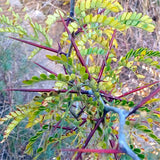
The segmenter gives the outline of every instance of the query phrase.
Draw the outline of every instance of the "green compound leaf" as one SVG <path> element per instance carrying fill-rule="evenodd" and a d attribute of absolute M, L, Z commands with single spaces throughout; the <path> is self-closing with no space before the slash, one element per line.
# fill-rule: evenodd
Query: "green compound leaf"
<path fill-rule="evenodd" d="M 84 49 L 80 51 L 82 56 L 93 54 L 97 54 L 102 55 L 106 54 L 107 51 L 101 48 L 95 47 L 92 48 Z"/>
<path fill-rule="evenodd" d="M 56 78 L 56 76 L 52 74 L 51 73 L 48 77 L 46 74 L 40 74 L 40 77 L 34 76 L 29 80 L 24 80 L 23 83 L 27 85 L 34 85 L 32 84 L 36 83 L 47 80 L 55 80 Z"/>
<path fill-rule="evenodd" d="M 154 51 L 150 50 L 147 48 L 140 48 L 134 51 L 133 49 L 132 49 L 127 53 L 125 57 L 127 58 L 125 59 L 128 59 L 132 57 L 136 57 L 141 55 L 144 56 L 144 55 L 150 57 L 160 57 L 160 52 L 158 51 Z"/>
<path fill-rule="evenodd" d="M 147 15 L 143 16 L 142 17 L 142 13 L 130 12 L 124 12 L 123 14 L 118 17 L 118 21 L 122 24 L 124 24 L 128 26 L 131 26 L 140 28 L 150 32 L 153 32 L 155 27 L 155 26 L 152 22 L 152 18 L 151 18 L 148 16 Z"/>
<path fill-rule="evenodd" d="M 135 127 L 135 128 L 142 131 L 147 134 L 147 135 L 153 139 L 159 144 L 160 144 L 160 138 L 159 138 L 154 134 L 152 130 L 148 129 L 148 127 L 143 125 L 137 124 L 133 126 Z"/>
<path fill-rule="evenodd" d="M 116 1 L 104 0 L 87 0 L 81 1 L 83 0 L 77 0 L 75 8 L 76 15 L 79 16 L 83 16 L 84 12 L 87 12 L 87 10 L 94 9 L 96 10 L 100 8 L 105 9 L 110 12 L 118 12 L 123 10 L 123 8 L 120 4 L 120 3 Z"/>
<path fill-rule="evenodd" d="M 35 76 L 33 76 L 32 79 L 34 81 L 39 81 L 41 79 L 39 77 Z"/>

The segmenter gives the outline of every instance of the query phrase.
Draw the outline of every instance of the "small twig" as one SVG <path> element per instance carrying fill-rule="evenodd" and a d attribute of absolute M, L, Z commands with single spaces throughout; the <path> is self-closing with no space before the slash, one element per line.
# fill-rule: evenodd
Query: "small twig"
<path fill-rule="evenodd" d="M 74 17 L 74 12 L 75 0 L 70 0 L 70 17 Z"/>

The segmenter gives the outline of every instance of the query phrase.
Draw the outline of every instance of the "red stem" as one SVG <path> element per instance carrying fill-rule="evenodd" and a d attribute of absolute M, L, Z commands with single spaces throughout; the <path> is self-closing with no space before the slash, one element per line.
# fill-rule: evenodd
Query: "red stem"
<path fill-rule="evenodd" d="M 78 152 L 91 153 L 115 153 L 113 154 L 118 153 L 124 153 L 122 151 L 115 149 L 62 149 L 62 151 L 67 151 Z"/>
<path fill-rule="evenodd" d="M 110 142 L 111 147 L 114 148 L 115 146 L 115 141 L 113 140 L 109 140 Z M 114 154 L 115 160 L 118 160 L 117 154 L 115 152 Z M 116 148 L 117 150 L 117 147 Z"/>
<path fill-rule="evenodd" d="M 57 74 L 54 72 L 43 66 L 35 62 L 34 63 L 42 68 L 48 72 L 55 75 L 57 78 Z"/>
<path fill-rule="evenodd" d="M 132 114 L 134 113 L 141 107 L 149 100 L 159 92 L 160 92 L 160 87 L 157 88 L 157 89 L 152 92 L 146 97 L 137 105 L 132 109 L 134 110 L 131 110 L 127 117 Z"/>
<path fill-rule="evenodd" d="M 115 29 L 112 36 L 109 46 L 109 48 L 105 57 L 105 58 L 102 63 L 101 69 L 99 73 L 97 82 L 99 83 L 101 80 L 102 75 L 105 65 L 106 62 L 109 56 L 110 51 L 112 47 L 114 38 L 115 38 L 116 33 L 116 29 Z"/>
<path fill-rule="evenodd" d="M 104 119 L 104 117 L 103 117 L 101 118 L 100 118 L 94 128 L 90 133 L 86 140 L 84 146 L 80 149 L 84 149 L 88 144 L 95 132 L 100 124 Z M 76 159 L 74 160 L 78 160 L 81 156 L 82 153 L 78 153 Z"/>
<path fill-rule="evenodd" d="M 106 98 L 106 100 L 110 102 L 114 100 L 122 100 L 120 98 L 112 96 L 112 95 L 106 93 L 106 92 L 102 90 L 98 91 L 103 94 L 102 96 Z"/>
<path fill-rule="evenodd" d="M 134 89 L 131 91 L 125 93 L 120 96 L 117 97 L 120 98 L 128 95 L 135 92 L 143 89 L 157 83 L 160 82 L 160 81 L 156 81 L 156 82 L 151 83 L 147 85 Z"/>
<path fill-rule="evenodd" d="M 60 120 L 55 126 L 54 124 L 54 128 L 53 132 L 57 129 L 62 120 Z"/>
<path fill-rule="evenodd" d="M 152 111 L 155 113 L 160 115 L 160 112 L 158 111 Z"/>
<path fill-rule="evenodd" d="M 59 13 L 64 26 L 67 32 L 70 37 L 72 44 L 76 52 L 76 54 L 81 64 L 85 67 L 86 71 L 87 72 L 89 77 L 87 78 L 91 79 L 91 76 L 88 69 L 82 56 L 81 55 L 79 50 L 76 44 L 74 39 L 71 34 L 66 24 L 65 23 L 64 19 L 63 18 L 60 13 Z"/>
<path fill-rule="evenodd" d="M 9 38 L 22 42 L 36 47 L 47 50 L 52 52 L 59 53 L 59 51 L 55 49 L 45 46 L 41 45 L 28 41 L 17 38 L 13 37 L 9 37 Z M 66 55 L 67 54 L 61 51 L 60 54 L 62 54 Z"/>

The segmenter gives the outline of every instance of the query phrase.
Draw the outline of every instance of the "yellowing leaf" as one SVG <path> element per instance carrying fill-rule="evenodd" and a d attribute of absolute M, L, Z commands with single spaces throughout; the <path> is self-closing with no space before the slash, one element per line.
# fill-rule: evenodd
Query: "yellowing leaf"
<path fill-rule="evenodd" d="M 117 58 L 113 58 L 111 59 L 115 62 L 117 62 Z"/>
<path fill-rule="evenodd" d="M 99 43 L 101 43 L 104 39 L 103 38 L 105 37 L 98 37 L 96 41 Z"/>
<path fill-rule="evenodd" d="M 121 19 L 122 21 L 125 20 L 126 16 L 127 16 L 127 12 L 125 12 L 121 15 Z"/>
<path fill-rule="evenodd" d="M 94 15 L 96 16 L 92 17 L 92 21 L 93 23 L 97 21 L 98 15 Z"/>
<path fill-rule="evenodd" d="M 118 21 L 113 19 L 110 23 L 111 26 L 116 27 L 116 26 L 119 22 Z"/>
<path fill-rule="evenodd" d="M 145 76 L 140 74 L 136 74 L 137 77 L 141 79 L 145 78 Z"/>
<path fill-rule="evenodd" d="M 153 119 L 149 118 L 146 120 L 150 123 L 154 122 L 153 121 Z"/>
<path fill-rule="evenodd" d="M 107 46 L 108 42 L 109 41 L 105 40 L 103 42 L 102 40 L 102 45 L 105 47 L 109 46 L 108 45 Z"/>
<path fill-rule="evenodd" d="M 147 15 L 144 16 L 139 20 L 144 21 L 145 21 L 145 22 L 149 19 L 151 18 Z M 152 20 L 151 19 L 151 21 L 152 21 Z"/>
<path fill-rule="evenodd" d="M 91 0 L 87 0 L 86 3 L 86 9 L 89 9 L 91 6 Z"/>
<path fill-rule="evenodd" d="M 91 8 L 95 8 L 97 0 L 92 0 L 91 3 Z"/>
<path fill-rule="evenodd" d="M 143 50 L 140 54 L 143 56 L 147 55 L 146 54 L 146 50 Z"/>
<path fill-rule="evenodd" d="M 118 48 L 118 44 L 116 39 L 113 40 L 113 46 L 114 44 L 115 48 Z"/>
<path fill-rule="evenodd" d="M 75 29 L 79 28 L 78 27 L 78 24 L 74 22 L 73 21 L 70 25 Z"/>
<path fill-rule="evenodd" d="M 93 57 L 94 56 L 90 55 L 89 56 L 92 62 L 94 61 Z"/>
<path fill-rule="evenodd" d="M 107 6 L 109 2 L 107 1 L 103 1 L 103 4 L 102 2 L 101 7 L 106 8 L 106 6 Z"/>
<path fill-rule="evenodd" d="M 107 18 L 103 15 L 100 15 L 98 19 L 98 23 L 102 23 L 104 20 L 105 19 Z"/>
<path fill-rule="evenodd" d="M 115 1 L 114 0 L 114 5 L 117 6 L 118 9 L 122 11 L 123 11 L 123 8 L 119 2 Z"/>
<path fill-rule="evenodd" d="M 154 98 L 150 100 L 145 103 L 146 104 L 150 104 L 154 102 L 159 102 L 160 100 L 160 98 Z"/>
<path fill-rule="evenodd" d="M 144 30 L 151 32 L 153 32 L 155 28 L 156 27 L 152 24 L 148 24 L 147 28 Z"/>
<path fill-rule="evenodd" d="M 114 129 L 112 129 L 112 132 L 114 135 L 118 135 L 118 131 Z"/>
<path fill-rule="evenodd" d="M 128 69 L 129 68 L 133 65 L 134 61 L 129 61 L 127 64 Z"/>
<path fill-rule="evenodd" d="M 119 12 L 119 11 L 118 7 L 114 6 L 112 7 L 107 7 L 113 12 Z"/>
<path fill-rule="evenodd" d="M 68 26 L 69 31 L 72 33 L 74 30 L 71 26 Z"/>
<path fill-rule="evenodd" d="M 113 17 L 109 17 L 102 23 L 105 25 L 111 24 L 109 23 L 115 19 Z"/>
<path fill-rule="evenodd" d="M 90 23 L 91 19 L 92 19 L 92 15 L 86 15 L 88 16 L 84 17 L 84 23 Z"/>
<path fill-rule="evenodd" d="M 10 114 L 13 118 L 17 116 L 17 115 L 15 112 L 11 112 Z"/>
<path fill-rule="evenodd" d="M 80 6 L 80 10 L 83 11 L 85 10 L 85 1 L 81 1 Z"/>
<path fill-rule="evenodd" d="M 132 13 L 133 12 L 128 12 L 125 18 L 127 20 L 131 17 Z"/>

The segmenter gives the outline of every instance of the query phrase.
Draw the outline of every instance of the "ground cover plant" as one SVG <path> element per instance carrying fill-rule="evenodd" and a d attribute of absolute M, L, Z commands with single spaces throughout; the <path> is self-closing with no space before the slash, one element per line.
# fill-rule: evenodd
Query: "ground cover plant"
<path fill-rule="evenodd" d="M 144 79 L 144 76 L 138 73 L 135 62 L 144 63 L 152 67 L 160 68 L 159 62 L 154 60 L 154 57 L 160 57 L 160 52 L 151 50 L 146 48 L 139 48 L 136 50 L 131 49 L 129 52 L 117 59 L 115 50 L 118 46 L 116 39 L 116 32 L 124 33 L 128 28 L 134 27 L 151 32 L 155 29 L 150 17 L 141 13 L 131 12 L 123 12 L 123 8 L 118 1 L 112 0 L 77 0 L 76 5 L 74 0 L 70 1 L 70 14 L 68 18 L 58 9 L 54 15 L 49 15 L 46 21 L 46 28 L 34 22 L 26 15 L 26 19 L 28 19 L 33 30 L 34 34 L 29 34 L 19 23 L 19 17 L 12 11 L 14 19 L 10 20 L 4 15 L 0 17 L 0 21 L 4 26 L 0 28 L 0 32 L 9 32 L 16 33 L 22 38 L 9 37 L 18 41 L 37 47 L 32 53 L 30 59 L 42 49 L 57 53 L 57 55 L 47 55 L 48 59 L 62 65 L 64 73 L 56 73 L 35 62 L 37 65 L 50 73 L 50 75 L 42 74 L 38 77 L 34 75 L 31 79 L 22 81 L 26 85 L 32 85 L 41 81 L 53 81 L 54 88 L 48 89 L 27 89 L 23 88 L 19 89 L 11 88 L 7 91 L 39 92 L 41 94 L 35 97 L 30 103 L 21 106 L 17 106 L 16 110 L 5 116 L 0 119 L 0 125 L 6 121 L 11 120 L 8 126 L 4 132 L 2 143 L 6 140 L 13 129 L 24 119 L 29 119 L 25 128 L 31 128 L 35 126 L 39 126 L 40 130 L 36 132 L 34 136 L 30 137 L 25 149 L 27 154 L 34 155 L 35 160 L 50 147 L 54 151 L 53 156 L 60 158 L 65 151 L 76 152 L 70 155 L 70 159 L 84 159 L 84 152 L 88 152 L 96 159 L 100 158 L 97 153 L 105 153 L 104 157 L 112 159 L 145 159 L 145 149 L 141 146 L 136 145 L 137 137 L 143 139 L 150 138 L 160 145 L 160 139 L 153 133 L 153 123 L 159 123 L 159 106 L 154 107 L 154 103 L 159 101 L 159 97 L 158 92 L 160 91 L 159 80 L 142 86 L 137 86 L 132 90 L 125 93 L 120 93 L 121 88 L 123 88 L 123 84 L 119 80 L 120 73 L 124 67 L 129 68 L 135 75 L 138 79 Z M 58 49 L 52 48 L 52 39 L 48 36 L 48 32 L 51 26 L 56 20 L 63 24 L 65 29 L 61 36 Z M 153 90 L 137 104 L 127 99 L 128 95 L 154 85 L 158 87 Z M 102 56 L 102 63 L 97 63 L 97 56 Z M 43 42 L 39 40 L 39 36 L 43 36 L 44 40 Z M 38 143 L 38 149 L 33 147 Z M 38 41 L 38 44 L 32 41 Z M 127 134 L 131 135 L 128 138 Z"/>

